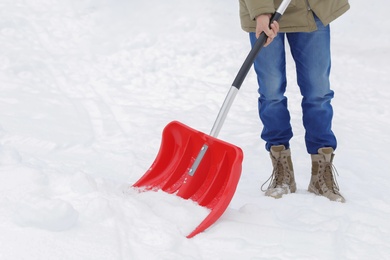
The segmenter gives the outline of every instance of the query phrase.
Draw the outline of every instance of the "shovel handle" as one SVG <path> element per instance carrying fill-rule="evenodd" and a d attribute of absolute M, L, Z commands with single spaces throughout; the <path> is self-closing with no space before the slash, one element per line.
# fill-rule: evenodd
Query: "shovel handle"
<path fill-rule="evenodd" d="M 226 118 L 228 112 L 235 98 L 235 97 L 251 67 L 257 55 L 260 51 L 264 45 L 268 37 L 263 31 L 247 56 L 236 77 L 233 82 L 232 86 L 229 91 L 219 112 L 217 117 L 211 130 L 210 135 L 214 137 L 217 137 L 219 133 Z M 276 12 L 273 15 L 270 22 L 277 21 L 281 18 L 284 12 L 287 8 L 291 1 L 292 0 L 283 0 Z"/>
<path fill-rule="evenodd" d="M 252 48 L 240 69 L 237 75 L 232 84 L 232 86 L 238 89 L 240 89 L 240 88 L 254 61 L 257 55 L 260 51 L 264 45 L 268 37 L 264 32 L 262 32 Z M 292 0 L 284 0 L 281 4 L 278 9 L 273 15 L 270 20 L 270 24 L 275 21 L 279 21 L 283 14 L 286 9 L 291 1 Z"/>

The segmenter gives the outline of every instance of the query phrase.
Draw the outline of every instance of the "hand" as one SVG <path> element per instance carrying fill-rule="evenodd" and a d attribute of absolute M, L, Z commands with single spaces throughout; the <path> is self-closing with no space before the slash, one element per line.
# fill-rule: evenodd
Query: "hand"
<path fill-rule="evenodd" d="M 268 37 L 268 38 L 264 46 L 265 47 L 269 45 L 276 36 L 277 38 L 277 34 L 279 30 L 279 26 L 278 22 L 274 21 L 270 26 L 270 21 L 271 15 L 269 14 L 264 14 L 256 17 L 256 37 L 258 38 L 263 31 Z"/>

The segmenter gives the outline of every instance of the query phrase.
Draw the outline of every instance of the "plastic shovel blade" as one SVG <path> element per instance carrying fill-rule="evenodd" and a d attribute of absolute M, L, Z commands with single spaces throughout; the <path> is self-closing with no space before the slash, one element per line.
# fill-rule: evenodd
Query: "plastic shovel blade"
<path fill-rule="evenodd" d="M 238 147 L 193 129 L 177 121 L 173 121 L 164 128 L 160 149 L 155 160 L 149 169 L 132 187 L 142 188 L 139 190 L 162 190 L 168 193 L 174 194 L 182 198 L 193 200 L 201 206 L 205 207 L 211 210 L 208 216 L 186 237 L 190 238 L 203 231 L 215 222 L 224 212 L 228 206 L 234 194 L 241 174 L 243 155 L 242 150 Z M 199 154 L 203 154 L 199 160 Z"/>

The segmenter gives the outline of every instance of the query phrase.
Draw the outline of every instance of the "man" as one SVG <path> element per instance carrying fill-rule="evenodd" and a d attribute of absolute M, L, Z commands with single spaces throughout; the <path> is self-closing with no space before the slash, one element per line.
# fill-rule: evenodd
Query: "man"
<path fill-rule="evenodd" d="M 312 160 L 312 174 L 308 190 L 318 195 L 324 196 L 333 201 L 345 202 L 344 198 L 340 193 L 336 182 L 332 163 L 337 143 L 336 138 L 331 128 L 333 113 L 331 102 L 334 94 L 330 87 L 329 77 L 331 64 L 330 47 L 330 30 L 329 23 L 336 19 L 349 9 L 348 0 L 292 0 L 284 14 L 279 24 L 275 22 L 270 25 L 270 18 L 282 0 L 240 0 L 240 15 L 242 28 L 249 33 L 252 46 L 262 31 L 268 36 L 265 46 L 255 59 L 254 66 L 257 76 L 259 88 L 259 95 L 258 103 L 259 115 L 264 127 L 261 136 L 266 142 L 266 149 L 270 152 L 273 168 L 269 186 L 265 192 L 266 196 L 279 198 L 286 194 L 296 192 L 296 186 L 289 142 L 293 135 L 290 122 L 290 116 L 287 106 L 287 99 L 284 94 L 286 89 L 285 48 L 285 41 L 288 41 L 296 66 L 297 80 L 302 96 L 302 103 L 303 123 L 305 130 L 305 143 Z"/>

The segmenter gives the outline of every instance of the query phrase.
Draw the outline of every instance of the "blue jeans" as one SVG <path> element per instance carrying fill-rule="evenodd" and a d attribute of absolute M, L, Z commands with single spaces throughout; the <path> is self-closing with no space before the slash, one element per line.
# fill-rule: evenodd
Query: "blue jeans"
<path fill-rule="evenodd" d="M 285 39 L 287 39 L 296 65 L 297 80 L 302 98 L 301 104 L 303 116 L 303 124 L 305 128 L 305 142 L 308 153 L 317 154 L 319 148 L 328 147 L 336 149 L 337 143 L 334 133 L 331 129 L 333 113 L 331 103 L 334 93 L 330 88 L 329 76 L 331 64 L 330 49 L 330 28 L 322 24 L 316 16 L 318 30 L 308 33 L 279 33 L 270 45 L 262 49 L 256 58 L 254 64 L 259 86 L 259 94 L 258 105 L 259 115 L 264 127 L 261 134 L 261 138 L 266 141 L 266 148 L 269 152 L 272 145 L 283 145 L 287 148 L 291 147 L 289 143 L 293 135 L 285 93 L 287 82 L 286 78 Z M 255 33 L 250 33 L 250 39 L 252 46 L 256 40 Z"/>

